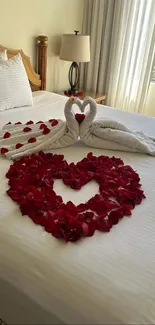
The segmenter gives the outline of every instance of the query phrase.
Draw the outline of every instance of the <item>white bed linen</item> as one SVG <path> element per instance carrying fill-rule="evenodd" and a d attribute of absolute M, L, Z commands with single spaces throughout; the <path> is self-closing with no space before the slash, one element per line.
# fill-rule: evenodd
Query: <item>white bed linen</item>
<path fill-rule="evenodd" d="M 7 286 L 7 294 L 15 297 L 17 292 L 21 295 L 19 313 L 23 312 L 22 320 L 30 308 L 23 308 L 29 305 L 26 301 L 30 300 L 35 306 L 32 317 L 26 318 L 26 324 L 38 323 L 38 315 L 43 312 L 44 325 L 55 316 L 59 323 L 77 324 L 155 324 L 155 219 L 154 215 L 155 207 L 155 158 L 145 155 L 87 148 L 79 141 L 75 146 L 55 150 L 51 152 L 62 153 L 69 162 L 81 160 L 90 150 L 96 155 L 105 154 L 111 156 L 121 157 L 124 161 L 138 171 L 147 198 L 141 204 L 134 209 L 131 217 L 126 217 L 108 233 L 96 232 L 92 238 L 87 238 L 74 244 L 70 243 L 66 244 L 56 239 L 44 231 L 40 226 L 36 226 L 28 217 L 22 217 L 18 207 L 6 194 L 7 180 L 4 176 L 10 165 L 10 161 L 0 157 L 0 290 L 4 292 Z M 19 121 L 46 119 L 54 117 L 63 118 L 63 108 L 66 98 L 53 94 L 39 93 L 35 95 L 35 106 L 31 108 L 20 109 L 0 114 L 0 120 L 1 126 L 10 121 L 14 122 Z M 141 130 L 151 136 L 155 136 L 155 119 L 135 114 L 123 112 L 99 105 L 98 110 L 98 117 L 102 116 L 102 114 L 125 123 L 129 127 Z M 64 201 L 71 200 L 76 203 L 86 200 L 97 192 L 97 185 L 93 183 L 87 185 L 77 193 L 64 185 L 59 181 L 55 181 L 56 190 L 63 196 Z M 6 301 L 6 306 L 0 306 L 0 317 L 9 322 L 9 311 L 11 307 Z M 18 313 L 15 309 L 14 320 L 19 324 Z M 44 104 L 43 98 L 48 97 L 49 103 Z M 20 324 L 25 322 L 21 320 Z"/>

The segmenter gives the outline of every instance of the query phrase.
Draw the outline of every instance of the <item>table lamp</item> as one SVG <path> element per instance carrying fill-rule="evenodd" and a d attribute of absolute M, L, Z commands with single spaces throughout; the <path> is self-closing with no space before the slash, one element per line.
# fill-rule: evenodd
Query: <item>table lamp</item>
<path fill-rule="evenodd" d="M 79 34 L 78 35 L 79 31 L 74 31 L 75 34 L 65 34 L 62 36 L 62 40 L 60 52 L 60 58 L 61 60 L 72 61 L 72 63 L 69 70 L 68 79 L 69 79 L 70 89 L 68 90 L 68 94 L 76 94 L 78 91 L 77 86 L 78 88 L 79 82 L 79 67 L 78 63 L 81 62 L 89 62 L 90 60 L 90 39 L 89 35 L 85 35 Z"/>

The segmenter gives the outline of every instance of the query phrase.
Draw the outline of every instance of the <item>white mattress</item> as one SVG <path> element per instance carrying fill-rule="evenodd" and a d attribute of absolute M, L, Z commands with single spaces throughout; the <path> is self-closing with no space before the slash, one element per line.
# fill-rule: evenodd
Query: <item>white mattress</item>
<path fill-rule="evenodd" d="M 63 149 L 52 150 L 58 153 L 63 153 L 67 160 L 76 162 L 85 156 L 90 150 L 96 155 L 105 154 L 111 156 L 121 157 L 124 161 L 138 171 L 146 197 L 141 204 L 134 209 L 131 217 L 126 217 L 108 233 L 96 232 L 94 236 L 75 243 L 66 244 L 56 239 L 44 231 L 40 226 L 36 226 L 28 217 L 22 217 L 18 207 L 6 194 L 7 182 L 5 175 L 11 163 L 5 159 L 0 157 L 0 288 L 0 318 L 9 323 L 31 324 L 38 323 L 94 324 L 155 324 L 155 214 L 155 158 L 145 155 L 108 151 L 90 148 L 83 145 L 79 141 L 76 145 Z M 38 92 L 34 94 L 34 107 L 7 111 L 0 114 L 0 122 L 1 126 L 9 121 L 21 121 L 46 119 L 54 117 L 63 118 L 63 108 L 66 98 L 55 94 Z M 154 118 L 123 112 L 99 104 L 98 109 L 98 117 L 105 116 L 117 119 L 136 129 L 140 129 L 150 135 L 155 136 L 155 122 Z M 78 193 L 66 187 L 58 179 L 55 183 L 55 187 L 65 201 L 71 200 L 77 204 L 86 200 L 97 192 L 97 187 L 95 183 L 88 184 Z M 12 307 L 13 300 L 17 300 L 17 308 Z M 1 299 L 4 294 L 5 300 Z"/>

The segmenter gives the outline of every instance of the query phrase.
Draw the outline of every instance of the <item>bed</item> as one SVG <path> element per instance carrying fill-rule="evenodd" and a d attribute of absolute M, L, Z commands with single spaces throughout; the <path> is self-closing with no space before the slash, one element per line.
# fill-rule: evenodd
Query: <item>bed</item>
<path fill-rule="evenodd" d="M 69 243 L 65 244 L 44 231 L 41 226 L 37 226 L 28 218 L 22 218 L 18 206 L 5 194 L 8 187 L 5 175 L 12 162 L 0 156 L 0 289 L 0 317 L 8 324 L 151 324 L 155 324 L 155 238 L 154 234 L 155 224 L 154 214 L 155 208 L 155 158 L 146 155 L 96 149 L 87 147 L 78 140 L 76 144 L 68 148 L 56 149 L 51 152 L 63 154 L 68 161 L 78 161 L 91 151 L 96 155 L 104 154 L 110 156 L 121 157 L 125 163 L 130 165 L 139 173 L 146 198 L 142 203 L 134 209 L 131 217 L 122 219 L 108 234 L 96 232 L 94 236 L 75 243 Z M 34 120 L 54 118 L 63 118 L 63 109 L 67 98 L 53 93 L 46 92 L 40 83 L 39 88 L 44 90 L 33 92 L 34 106 L 32 107 L 14 109 L 0 113 L 0 128 L 9 121 L 19 121 L 24 122 L 30 119 Z M 155 118 L 124 112 L 98 104 L 97 118 L 110 117 L 122 122 L 136 130 L 140 129 L 151 136 L 155 136 Z M 63 196 L 65 203 L 69 198 L 77 204 L 98 192 L 97 184 L 92 183 L 85 186 L 78 194 L 57 180 L 55 184 L 56 190 Z"/>

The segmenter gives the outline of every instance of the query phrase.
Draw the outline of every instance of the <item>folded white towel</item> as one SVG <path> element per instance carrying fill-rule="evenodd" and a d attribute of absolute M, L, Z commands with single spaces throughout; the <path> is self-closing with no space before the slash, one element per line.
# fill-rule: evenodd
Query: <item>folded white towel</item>
<path fill-rule="evenodd" d="M 29 124 L 10 124 L 5 126 L 0 132 L 0 151 L 8 158 L 16 159 L 22 156 L 28 155 L 39 151 L 57 148 L 64 147 L 71 145 L 76 141 L 79 135 L 79 125 L 75 118 L 75 115 L 72 111 L 72 105 L 77 101 L 73 98 L 69 98 L 65 105 L 64 113 L 66 118 L 66 122 L 61 120 L 52 120 L 45 122 L 41 123 Z"/>
<path fill-rule="evenodd" d="M 80 126 L 80 137 L 83 142 L 87 145 L 92 147 L 113 150 L 136 152 L 149 154 L 155 156 L 155 138 L 150 138 L 141 131 L 137 132 L 132 131 L 124 125 L 114 120 L 109 119 L 105 118 L 99 121 L 93 121 L 96 115 L 97 106 L 95 101 L 91 98 L 88 97 L 84 99 L 83 104 L 81 109 L 83 112 L 85 108 L 89 103 L 90 109 Z"/>

